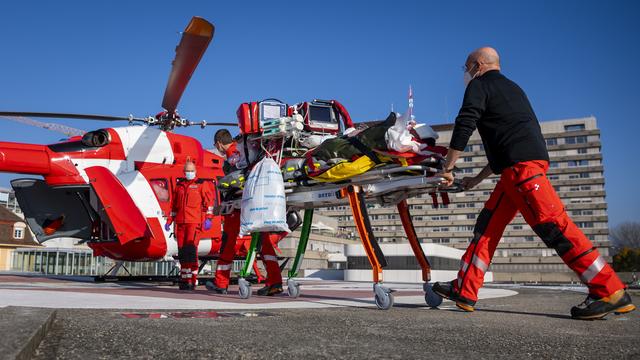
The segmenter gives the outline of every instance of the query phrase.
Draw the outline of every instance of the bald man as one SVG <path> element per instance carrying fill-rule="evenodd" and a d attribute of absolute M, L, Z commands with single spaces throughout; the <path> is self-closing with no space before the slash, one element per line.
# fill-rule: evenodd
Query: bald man
<path fill-rule="evenodd" d="M 165 226 L 166 231 L 171 231 L 171 225 L 175 222 L 175 236 L 178 246 L 178 256 L 181 267 L 181 278 L 179 284 L 180 290 L 193 290 L 197 284 L 198 262 L 197 250 L 199 242 L 199 234 L 202 229 L 209 230 L 212 225 L 214 192 L 209 182 L 198 181 L 196 165 L 188 160 L 184 167 L 184 179 L 178 183 L 173 194 L 172 201 L 171 214 L 167 219 Z"/>
<path fill-rule="evenodd" d="M 458 307 L 466 311 L 474 311 L 478 290 L 483 284 L 484 274 L 488 269 L 496 248 L 505 228 L 519 212 L 547 246 L 554 249 L 562 259 L 580 278 L 590 291 L 584 302 L 570 310 L 572 317 L 578 319 L 594 319 L 601 318 L 612 312 L 625 313 L 635 309 L 625 287 L 611 267 L 602 257 L 590 241 L 569 218 L 560 199 L 546 176 L 549 164 L 548 151 L 537 119 L 523 89 L 500 73 L 500 60 L 496 49 L 485 47 L 476 50 L 469 55 L 464 66 L 464 78 L 466 89 L 462 105 L 456 120 L 444 169 L 441 175 L 450 186 L 454 179 L 452 172 L 454 166 L 464 149 L 473 131 L 477 128 L 482 139 L 489 164 L 476 176 L 462 179 L 462 186 L 470 190 L 491 174 L 500 174 L 500 178 L 487 202 L 477 218 L 472 241 L 463 256 L 457 278 L 449 283 L 435 283 L 433 288 L 438 294 L 455 302 Z"/>

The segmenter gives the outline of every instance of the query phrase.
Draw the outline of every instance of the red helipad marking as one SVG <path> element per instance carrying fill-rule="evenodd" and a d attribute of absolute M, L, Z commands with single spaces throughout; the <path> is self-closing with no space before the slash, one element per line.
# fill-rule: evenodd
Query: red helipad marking
<path fill-rule="evenodd" d="M 182 319 L 207 318 L 212 319 L 230 317 L 258 317 L 273 316 L 272 314 L 264 312 L 227 312 L 205 311 L 191 311 L 189 312 L 173 312 L 151 313 L 122 313 L 120 314 L 126 318 L 133 319 L 169 319 L 167 318 Z"/>
<path fill-rule="evenodd" d="M 32 283 L 36 282 L 47 283 L 84 283 L 89 282 L 93 283 L 93 279 L 89 277 L 83 278 L 79 276 L 77 277 L 62 278 L 41 276 L 42 275 L 30 275 L 28 274 L 22 275 L 0 274 L 0 283 Z M 84 280 L 79 280 L 82 278 Z"/>

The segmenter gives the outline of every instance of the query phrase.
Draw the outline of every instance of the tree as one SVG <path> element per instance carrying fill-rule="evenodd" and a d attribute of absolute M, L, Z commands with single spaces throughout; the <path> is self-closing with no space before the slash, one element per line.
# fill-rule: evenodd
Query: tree
<path fill-rule="evenodd" d="M 626 247 L 619 251 L 613 258 L 613 266 L 615 271 L 622 272 L 633 272 L 640 271 L 640 249 L 631 249 Z"/>
<path fill-rule="evenodd" d="M 623 248 L 640 249 L 640 222 L 624 222 L 611 229 L 610 233 L 610 237 L 614 246 L 618 248 Z"/>

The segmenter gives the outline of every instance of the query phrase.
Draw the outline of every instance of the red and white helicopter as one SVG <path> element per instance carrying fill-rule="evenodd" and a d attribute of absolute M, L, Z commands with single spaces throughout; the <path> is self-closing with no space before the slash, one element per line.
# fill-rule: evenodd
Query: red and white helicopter
<path fill-rule="evenodd" d="M 434 135 L 422 136 L 429 148 L 420 154 L 366 149 L 356 133 L 384 134 L 396 119 L 394 114 L 384 121 L 348 135 L 340 136 L 353 125 L 346 109 L 337 101 L 316 100 L 290 106 L 274 99 L 242 104 L 238 110 L 238 123 L 192 122 L 179 116 L 176 109 L 181 96 L 214 34 L 214 26 L 202 18 L 194 17 L 186 28 L 179 43 L 162 104 L 164 111 L 155 116 L 146 118 L 60 113 L 0 112 L 0 116 L 11 117 L 69 118 L 128 122 L 128 126 L 94 130 L 56 144 L 46 145 L 0 142 L 0 172 L 40 175 L 43 179 L 15 179 L 11 183 L 28 223 L 40 242 L 59 237 L 72 237 L 85 240 L 96 256 L 106 256 L 115 260 L 152 261 L 177 255 L 177 242 L 162 226 L 168 213 L 173 190 L 187 160 L 195 162 L 200 179 L 211 182 L 222 191 L 216 198 L 221 215 L 239 207 L 242 181 L 248 170 L 225 176 L 222 170 L 224 158 L 206 150 L 194 138 L 173 133 L 174 128 L 189 126 L 239 126 L 247 165 L 266 155 L 275 157 L 283 168 L 288 209 L 295 215 L 297 210 L 305 210 L 304 222 L 299 216 L 295 226 L 302 224 L 302 233 L 293 267 L 289 273 L 288 289 L 291 296 L 299 296 L 299 286 L 295 281 L 308 240 L 314 208 L 343 204 L 352 207 L 355 222 L 373 270 L 375 300 L 379 308 L 388 310 L 393 304 L 392 291 L 382 285 L 382 270 L 387 264 L 373 233 L 366 210 L 366 202 L 396 205 L 409 241 L 422 269 L 427 303 L 435 306 L 442 300 L 429 291 L 430 266 L 413 227 L 406 198 L 430 192 L 436 202 L 438 192 L 447 203 L 447 191 L 459 191 L 459 187 L 440 189 L 441 178 L 436 176 L 446 149 L 436 149 Z M 322 172 L 312 155 L 327 139 L 343 138 L 356 148 L 370 164 L 365 172 L 331 181 L 322 176 L 309 177 L 307 173 Z M 198 254 L 203 259 L 215 258 L 220 248 L 222 216 L 216 216 L 211 230 L 202 232 Z M 247 259 L 240 281 L 242 298 L 250 296 L 249 285 L 244 279 L 254 264 L 256 243 L 246 238 L 237 245 L 237 255 Z M 410 93 L 409 116 L 412 108 L 412 97 Z M 333 164 L 335 158 L 321 165 Z M 334 162 L 344 165 L 344 158 Z"/>
<path fill-rule="evenodd" d="M 101 129 L 88 132 L 81 136 L 73 136 L 63 142 L 47 145 L 0 142 L 0 171 L 43 176 L 44 180 L 34 179 L 18 179 L 11 182 L 28 223 L 39 242 L 60 237 L 70 237 L 86 240 L 96 256 L 106 256 L 116 260 L 137 261 L 153 261 L 178 254 L 176 241 L 163 227 L 165 215 L 169 213 L 170 197 L 177 180 L 183 175 L 183 167 L 187 159 L 196 163 L 200 178 L 214 182 L 223 175 L 222 166 L 224 159 L 207 150 L 194 138 L 173 133 L 174 128 L 197 125 L 178 116 L 176 108 L 190 78 L 214 35 L 214 26 L 202 18 L 194 17 L 183 32 L 176 54 L 162 103 L 164 111 L 153 117 L 145 118 L 74 114 L 18 112 L 3 112 L 2 116 L 65 118 L 128 122 L 128 126 Z M 221 235 L 221 217 L 217 216 L 210 231 L 201 232 L 199 255 L 206 256 L 216 253 Z M 207 123 L 203 121 L 197 124 L 203 128 L 208 125 L 234 126 L 234 123 Z"/>

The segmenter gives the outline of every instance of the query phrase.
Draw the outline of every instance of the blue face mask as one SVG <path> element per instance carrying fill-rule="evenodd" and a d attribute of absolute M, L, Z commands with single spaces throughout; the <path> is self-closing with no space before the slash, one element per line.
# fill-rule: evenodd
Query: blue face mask
<path fill-rule="evenodd" d="M 195 171 L 186 171 L 185 174 L 185 176 L 187 180 L 191 180 L 195 179 L 196 175 Z"/>

